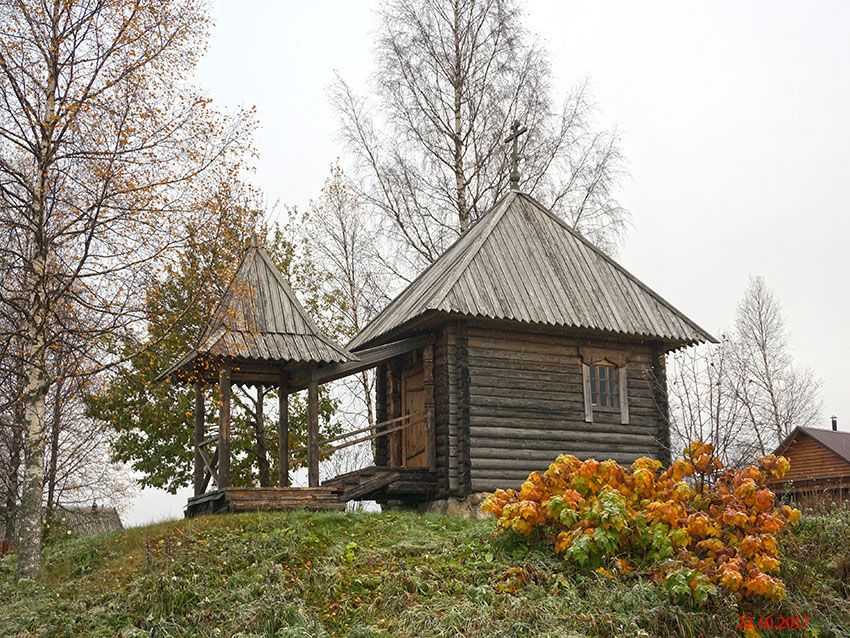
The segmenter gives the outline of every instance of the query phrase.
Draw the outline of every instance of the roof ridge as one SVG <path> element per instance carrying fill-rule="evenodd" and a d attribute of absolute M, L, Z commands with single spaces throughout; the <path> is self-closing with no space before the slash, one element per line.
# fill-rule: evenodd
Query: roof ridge
<path fill-rule="evenodd" d="M 566 222 L 550 211 L 531 195 L 520 191 L 519 195 L 529 200 L 539 211 L 554 220 L 595 253 L 616 269 L 620 271 L 657 301 L 678 316 L 696 330 L 704 334 L 710 342 L 719 343 L 717 339 L 693 321 L 627 269 L 582 235 Z"/>
<path fill-rule="evenodd" d="M 508 202 L 511 196 L 516 197 L 519 193 L 511 191 L 489 212 L 478 221 L 480 225 L 488 216 L 493 218 L 489 222 L 489 226 L 483 229 L 474 239 L 477 244 L 461 262 L 460 267 L 456 268 L 451 278 L 446 279 L 441 287 L 436 290 L 440 297 L 432 296 L 432 309 L 438 309 L 448 294 L 480 251 L 486 240 L 504 217 L 506 212 L 510 207 Z"/>

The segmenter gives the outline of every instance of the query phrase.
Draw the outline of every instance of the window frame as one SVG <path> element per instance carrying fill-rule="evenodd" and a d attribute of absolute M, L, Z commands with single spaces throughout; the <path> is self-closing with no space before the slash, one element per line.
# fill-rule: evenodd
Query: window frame
<path fill-rule="evenodd" d="M 624 363 L 618 364 L 606 358 L 581 362 L 584 400 L 585 421 L 592 424 L 594 420 L 594 413 L 601 415 L 614 415 L 620 413 L 620 424 L 629 424 L 630 420 L 628 400 L 628 366 Z M 611 396 L 614 402 L 614 407 L 603 406 L 593 403 L 594 388 L 591 372 L 591 366 L 599 368 L 600 367 L 613 368 L 615 376 L 615 383 Z"/>
<path fill-rule="evenodd" d="M 590 403 L 594 411 L 616 413 L 620 411 L 620 368 L 617 366 L 608 362 L 596 362 L 589 365 L 591 399 Z M 598 400 L 604 397 L 610 399 L 610 405 L 604 405 L 598 402 L 594 402 L 594 394 Z M 600 370 L 605 370 L 604 380 L 599 374 Z M 602 383 L 608 386 L 606 391 L 602 392 Z"/>

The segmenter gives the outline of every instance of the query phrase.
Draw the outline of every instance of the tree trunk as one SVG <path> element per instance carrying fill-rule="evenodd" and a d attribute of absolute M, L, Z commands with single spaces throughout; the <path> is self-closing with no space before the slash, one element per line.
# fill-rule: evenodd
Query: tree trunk
<path fill-rule="evenodd" d="M 45 355 L 45 346 L 44 323 L 34 316 L 29 331 L 29 343 L 25 365 L 24 423 L 26 428 L 25 459 L 25 468 L 20 513 L 20 534 L 18 560 L 18 577 L 22 579 L 33 579 L 38 573 L 40 567 L 42 532 L 42 505 L 44 481 L 44 428 L 47 384 L 44 371 Z"/>
<path fill-rule="evenodd" d="M 264 388 L 259 387 L 257 391 L 257 397 L 254 423 L 257 461 L 260 487 L 271 487 L 271 473 L 268 455 L 265 435 L 263 403 L 265 392 Z"/>
<path fill-rule="evenodd" d="M 17 536 L 17 524 L 19 481 L 19 475 L 23 442 L 23 420 L 22 405 L 19 401 L 15 408 L 12 435 L 9 453 L 9 474 L 6 486 L 7 490 L 4 517 L 4 538 L 8 541 L 14 541 Z"/>
<path fill-rule="evenodd" d="M 454 32 L 455 54 L 455 72 L 453 85 L 454 95 L 454 168 L 456 184 L 456 200 L 460 233 L 464 234 L 469 228 L 469 213 L 466 200 L 466 185 L 463 162 L 462 115 L 462 80 L 460 28 L 460 3 L 456 0 L 454 4 Z"/>
<path fill-rule="evenodd" d="M 24 386 L 23 405 L 26 440 L 24 448 L 25 466 L 20 514 L 20 533 L 18 559 L 18 578 L 32 579 L 39 573 L 42 544 L 42 515 L 44 480 L 44 430 L 46 405 L 45 398 L 49 387 L 46 373 L 47 323 L 50 316 L 48 295 L 50 288 L 48 284 L 49 242 L 46 231 L 46 214 L 50 172 L 54 162 L 53 135 L 58 118 L 56 114 L 56 97 L 59 73 L 59 5 L 55 2 L 51 27 L 52 31 L 48 61 L 48 76 L 46 80 L 44 119 L 40 126 L 37 156 L 38 178 L 35 185 L 31 202 L 33 225 L 31 275 L 32 288 L 29 292 L 26 343 L 24 358 Z"/>
<path fill-rule="evenodd" d="M 56 504 L 56 486 L 61 422 L 63 381 L 59 380 L 56 385 L 54 403 L 52 413 L 50 449 L 49 464 L 47 482 L 48 492 L 46 505 L 49 513 Z"/>

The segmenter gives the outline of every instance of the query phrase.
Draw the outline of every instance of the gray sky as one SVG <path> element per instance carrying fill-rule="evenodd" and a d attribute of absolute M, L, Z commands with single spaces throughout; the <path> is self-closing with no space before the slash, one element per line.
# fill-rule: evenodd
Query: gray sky
<path fill-rule="evenodd" d="M 622 2 L 534 0 L 528 6 L 526 23 L 548 46 L 559 94 L 587 76 L 600 110 L 599 124 L 618 127 L 631 175 L 618 195 L 633 216 L 633 225 L 619 257 L 622 264 L 709 331 L 718 334 L 731 323 L 735 305 L 751 274 L 763 275 L 783 304 L 797 363 L 810 366 L 823 381 L 824 418 L 837 413 L 841 429 L 850 430 L 850 389 L 844 363 L 850 354 L 850 259 L 850 179 L 850 81 L 849 2 L 831 2 Z M 335 136 L 337 124 L 325 94 L 336 70 L 356 88 L 364 88 L 371 69 L 374 2 L 251 0 L 217 0 L 212 8 L 217 25 L 197 78 L 219 105 L 256 105 L 260 123 L 256 182 L 272 203 L 303 204 L 318 193 L 332 163 L 342 152 Z M 180 515 L 187 493 L 174 497 L 146 490 L 126 518 L 130 525 Z"/>

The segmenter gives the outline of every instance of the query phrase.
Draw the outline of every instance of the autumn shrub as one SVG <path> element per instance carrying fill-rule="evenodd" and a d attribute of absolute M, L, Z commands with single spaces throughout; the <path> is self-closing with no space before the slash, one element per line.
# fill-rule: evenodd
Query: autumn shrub
<path fill-rule="evenodd" d="M 675 461 L 664 471 L 659 461 L 641 457 L 629 468 L 612 461 L 580 460 L 570 455 L 560 455 L 544 473 L 533 472 L 518 490 L 497 490 L 482 503 L 482 510 L 495 516 L 499 527 L 552 545 L 554 552 L 581 568 L 593 569 L 612 577 L 634 573 L 651 576 L 674 596 L 702 604 L 721 586 L 736 593 L 742 598 L 785 598 L 785 586 L 778 576 L 781 561 L 776 536 L 787 524 L 797 524 L 801 512 L 788 506 L 777 507 L 774 494 L 766 485 L 768 478 L 781 478 L 791 465 L 785 457 L 765 456 L 755 465 L 741 469 L 723 468 L 708 444 L 696 441 L 685 450 L 684 458 Z"/>

